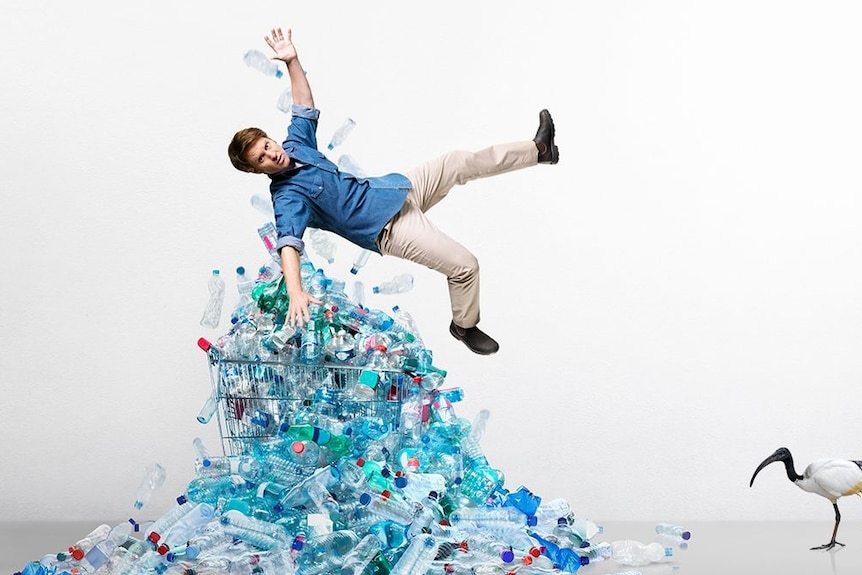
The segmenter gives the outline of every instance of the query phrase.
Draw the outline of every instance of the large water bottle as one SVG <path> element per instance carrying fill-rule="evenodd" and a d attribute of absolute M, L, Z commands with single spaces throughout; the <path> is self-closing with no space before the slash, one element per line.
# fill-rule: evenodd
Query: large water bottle
<path fill-rule="evenodd" d="M 261 51 L 255 49 L 251 49 L 246 52 L 243 57 L 244 63 L 250 67 L 259 71 L 268 76 L 272 76 L 276 78 L 281 78 L 283 73 L 278 64 Z"/>
<path fill-rule="evenodd" d="M 201 327 L 214 328 L 218 326 L 221 316 L 225 292 L 225 283 L 218 269 L 214 269 L 209 279 L 207 285 L 210 295 L 209 300 L 204 310 L 200 323 Z"/>
<path fill-rule="evenodd" d="M 414 275 L 407 273 L 397 275 L 388 281 L 382 282 L 378 285 L 372 287 L 372 292 L 376 294 L 397 294 L 406 292 L 412 290 L 414 282 Z"/>
<path fill-rule="evenodd" d="M 149 500 L 153 492 L 164 484 L 166 477 L 165 469 L 159 463 L 154 463 L 148 466 L 138 488 L 134 505 L 134 509 L 141 509 Z"/>
<path fill-rule="evenodd" d="M 335 147 L 343 143 L 347 136 L 348 136 L 355 126 L 355 121 L 348 117 L 342 124 L 333 134 L 327 147 L 330 151 Z"/>

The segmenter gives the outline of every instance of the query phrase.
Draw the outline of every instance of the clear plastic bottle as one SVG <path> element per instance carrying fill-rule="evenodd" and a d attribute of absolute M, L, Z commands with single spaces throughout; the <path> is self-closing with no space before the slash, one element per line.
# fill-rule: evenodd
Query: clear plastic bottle
<path fill-rule="evenodd" d="M 249 455 L 227 455 L 221 457 L 211 458 L 211 462 L 209 468 L 209 472 L 218 475 L 235 475 L 251 483 L 259 483 L 265 472 L 265 468 L 256 457 Z"/>
<path fill-rule="evenodd" d="M 438 493 L 432 490 L 419 502 L 420 506 L 415 513 L 413 520 L 410 524 L 408 530 L 408 535 L 414 537 L 422 533 L 426 529 L 438 523 L 444 516 L 444 512 L 438 500 Z"/>
<path fill-rule="evenodd" d="M 248 316 L 254 311 L 255 303 L 251 295 L 251 292 L 254 286 L 254 280 L 246 274 L 246 269 L 242 266 L 236 267 L 236 284 L 238 297 L 230 316 L 233 325 Z"/>
<path fill-rule="evenodd" d="M 176 548 L 188 541 L 195 534 L 211 521 L 215 515 L 215 509 L 212 505 L 205 503 L 199 503 L 190 509 L 179 519 L 167 529 L 160 539 L 157 552 L 162 555 L 167 554 L 172 548 Z"/>
<path fill-rule="evenodd" d="M 335 147 L 343 143 L 355 126 L 355 121 L 348 117 L 342 124 L 333 134 L 327 147 L 330 151 Z"/>
<path fill-rule="evenodd" d="M 382 282 L 378 285 L 372 287 L 372 292 L 376 294 L 387 294 L 387 295 L 404 293 L 412 290 L 414 282 L 414 276 L 408 273 L 396 275 L 389 281 Z"/>
<path fill-rule="evenodd" d="M 315 228 L 308 228 L 307 231 L 311 244 L 312 249 L 320 256 L 325 259 L 331 265 L 335 260 L 336 245 L 328 232 Z"/>
<path fill-rule="evenodd" d="M 353 336 L 344 329 L 340 329 L 329 341 L 325 346 L 326 354 L 326 360 L 333 363 L 342 364 L 348 364 L 352 363 L 355 353 L 355 341 Z"/>
<path fill-rule="evenodd" d="M 107 524 L 100 524 L 87 535 L 79 540 L 68 548 L 69 554 L 76 560 L 80 560 L 84 557 L 86 553 L 98 543 L 107 538 L 111 530 L 111 526 Z"/>
<path fill-rule="evenodd" d="M 365 307 L 366 303 L 364 283 L 360 281 L 355 281 L 354 284 L 353 296 L 351 302 L 356 306 L 361 307 Z"/>
<path fill-rule="evenodd" d="M 547 531 L 551 530 L 558 525 L 558 519 L 563 518 L 568 521 L 574 518 L 573 512 L 569 503 L 565 498 L 556 498 L 548 501 L 542 501 L 535 513 L 537 529 Z"/>
<path fill-rule="evenodd" d="M 369 511 L 387 519 L 398 522 L 403 525 L 408 525 L 413 521 L 415 510 L 413 506 L 401 497 L 385 491 L 381 494 L 371 493 L 364 493 L 360 496 L 359 500 L 362 505 L 366 506 Z"/>
<path fill-rule="evenodd" d="M 291 114 L 292 108 L 292 92 L 290 87 L 288 87 L 280 94 L 276 104 L 277 109 L 287 114 Z"/>
<path fill-rule="evenodd" d="M 612 553 L 612 558 L 618 563 L 622 565 L 640 566 L 662 561 L 667 557 L 673 556 L 672 548 L 664 546 L 658 542 L 654 542 L 646 544 L 633 540 L 619 540 L 611 543 Z"/>
<path fill-rule="evenodd" d="M 374 533 L 367 533 L 356 545 L 351 551 L 344 556 L 340 572 L 340 575 L 361 575 L 364 571 L 366 567 L 371 561 L 382 549 L 383 545 L 379 538 Z"/>
<path fill-rule="evenodd" d="M 130 523 L 123 522 L 116 525 L 112 528 L 104 539 L 96 543 L 80 560 L 80 566 L 83 571 L 87 573 L 94 573 L 109 561 L 114 555 L 119 546 L 130 540 L 130 535 L 132 527 Z"/>
<path fill-rule="evenodd" d="M 217 394 L 214 392 L 207 397 L 207 399 L 201 408 L 197 416 L 197 421 L 202 424 L 207 424 L 215 413 L 218 405 L 218 399 Z"/>
<path fill-rule="evenodd" d="M 292 540 L 283 526 L 274 523 L 245 516 L 238 510 L 232 509 L 221 513 L 220 521 L 224 528 L 225 533 L 261 549 L 266 550 L 290 547 Z"/>
<path fill-rule="evenodd" d="M 357 255 L 354 261 L 350 270 L 350 273 L 356 275 L 362 267 L 366 264 L 371 251 L 367 249 L 362 249 Z"/>
<path fill-rule="evenodd" d="M 417 345 L 421 347 L 423 343 L 420 335 L 418 326 L 412 314 L 396 305 L 392 307 L 393 316 L 394 320 L 408 333 L 412 334 Z"/>
<path fill-rule="evenodd" d="M 200 437 L 195 437 L 192 442 L 193 449 L 195 453 L 196 457 L 195 463 L 196 469 L 201 470 L 211 467 L 212 463 L 212 458 L 208 450 Z"/>
<path fill-rule="evenodd" d="M 434 560 L 439 547 L 439 543 L 434 536 L 427 534 L 421 534 L 413 539 L 406 550 L 395 564 L 390 572 L 390 575 L 413 575 L 426 573 Z"/>
<path fill-rule="evenodd" d="M 133 505 L 135 509 L 141 509 L 149 500 L 153 492 L 164 484 L 166 477 L 165 469 L 159 463 L 154 463 L 148 466 L 138 488 L 135 501 Z"/>
<path fill-rule="evenodd" d="M 268 76 L 272 76 L 276 78 L 281 78 L 283 73 L 278 64 L 261 51 L 255 49 L 251 49 L 246 52 L 243 57 L 244 63 L 250 67 L 259 71 Z"/>
<path fill-rule="evenodd" d="M 274 261 L 278 262 L 279 266 L 281 265 L 281 259 L 276 247 L 278 240 L 278 234 L 274 222 L 267 222 L 258 228 L 258 234 L 267 250 Z"/>
<path fill-rule="evenodd" d="M 688 541 L 691 537 L 691 532 L 680 526 L 669 523 L 660 523 L 656 525 L 656 531 L 657 535 L 669 538 L 670 539 L 678 539 Z"/>
<path fill-rule="evenodd" d="M 302 332 L 299 360 L 301 363 L 309 365 L 317 365 L 321 362 L 323 357 L 320 333 L 318 332 L 316 321 L 312 319 L 306 323 Z"/>
<path fill-rule="evenodd" d="M 274 218 L 274 211 L 271 198 L 259 193 L 255 193 L 251 195 L 250 200 L 251 205 L 257 210 L 270 218 Z"/>
<path fill-rule="evenodd" d="M 351 530 L 344 529 L 320 536 L 311 538 L 306 541 L 300 554 L 297 559 L 301 573 L 310 575 L 318 573 L 327 572 L 341 564 L 342 561 L 359 542 L 359 536 Z"/>
<path fill-rule="evenodd" d="M 221 316 L 225 292 L 225 283 L 218 269 L 213 269 L 207 285 L 210 295 L 209 300 L 204 310 L 200 323 L 201 327 L 214 328 L 218 326 Z"/>
<path fill-rule="evenodd" d="M 360 178 L 363 178 L 367 176 L 366 172 L 362 169 L 354 159 L 349 155 L 344 154 L 338 158 L 337 165 L 339 170 L 353 175 Z"/>

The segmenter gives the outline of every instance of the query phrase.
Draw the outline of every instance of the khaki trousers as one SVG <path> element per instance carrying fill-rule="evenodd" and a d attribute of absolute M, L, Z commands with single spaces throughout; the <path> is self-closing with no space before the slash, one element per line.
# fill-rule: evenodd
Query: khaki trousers
<path fill-rule="evenodd" d="M 474 327 L 480 320 L 479 289 L 479 265 L 476 257 L 466 248 L 438 229 L 426 216 L 426 212 L 444 198 L 455 185 L 535 165 L 538 160 L 538 151 L 534 141 L 527 141 L 493 146 L 476 152 L 452 151 L 410 170 L 405 174 L 413 185 L 401 209 L 386 225 L 378 238 L 378 246 L 382 254 L 395 256 L 412 261 L 442 273 L 447 277 L 453 322 L 461 328 Z"/>

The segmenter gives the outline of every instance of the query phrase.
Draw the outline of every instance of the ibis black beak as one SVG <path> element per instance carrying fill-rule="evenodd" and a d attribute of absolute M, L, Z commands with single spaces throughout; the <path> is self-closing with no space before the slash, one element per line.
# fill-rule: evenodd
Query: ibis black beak
<path fill-rule="evenodd" d="M 768 465 L 775 462 L 780 461 L 784 461 L 786 458 L 788 453 L 786 448 L 780 448 L 760 463 L 754 472 L 751 478 L 750 483 L 750 488 L 753 484 L 755 478 L 762 469 Z"/>

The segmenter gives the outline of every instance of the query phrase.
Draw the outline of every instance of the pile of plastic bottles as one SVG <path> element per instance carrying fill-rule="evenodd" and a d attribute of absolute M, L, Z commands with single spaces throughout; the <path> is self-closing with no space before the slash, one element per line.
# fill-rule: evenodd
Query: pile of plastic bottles
<path fill-rule="evenodd" d="M 595 541 L 602 528 L 576 515 L 564 498 L 544 500 L 523 486 L 509 490 L 503 472 L 489 463 L 480 444 L 489 414 L 484 409 L 471 421 L 455 413 L 464 390 L 445 386 L 446 370 L 436 367 L 410 314 L 395 305 L 390 313 L 364 306 L 361 296 L 348 297 L 344 281 L 329 277 L 303 256 L 300 270 L 304 288 L 322 303 L 310 306 L 310 321 L 298 328 L 287 323 L 288 300 L 271 223 L 257 230 L 272 258 L 252 277 L 237 268 L 238 299 L 230 314 L 231 328 L 213 343 L 202 338 L 198 343 L 207 353 L 214 390 L 197 417 L 204 424 L 218 411 L 223 454 L 214 455 L 195 437 L 194 475 L 174 506 L 154 522 L 101 525 L 66 550 L 26 564 L 21 575 L 103 574 L 108 575 L 188 575 L 229 574 L 372 575 L 573 573 L 592 562 L 614 560 L 622 566 L 666 561 L 675 546 L 684 545 L 691 534 L 676 525 L 658 524 L 656 531 L 662 540 L 647 544 L 634 541 Z M 217 326 L 224 297 L 224 279 L 214 270 L 202 326 Z M 133 507 L 139 511 L 164 481 L 165 469 L 154 463 L 143 478 Z M 412 276 L 402 275 L 376 289 L 374 293 L 400 293 L 412 287 Z M 358 271 L 368 254 L 363 251 L 350 273 Z M 323 236 L 315 239 L 319 252 L 325 251 Z M 323 258 L 333 262 L 331 250 Z"/>
<path fill-rule="evenodd" d="M 216 378 L 210 405 L 221 406 L 220 417 L 256 431 L 223 455 L 212 456 L 199 439 L 195 438 L 194 476 L 174 507 L 153 523 L 142 525 L 132 520 L 115 526 L 101 525 L 65 552 L 48 555 L 25 566 L 22 575 L 92 573 L 112 575 L 240 573 L 245 574 L 489 574 L 575 572 L 588 563 L 610 559 L 629 566 L 665 560 L 673 551 L 666 543 L 594 542 L 601 529 L 589 520 L 577 517 L 565 499 L 543 500 L 523 486 L 509 491 L 502 471 L 491 466 L 480 444 L 489 413 L 483 409 L 472 422 L 457 415 L 454 405 L 464 396 L 460 388 L 444 388 L 446 371 L 433 366 L 431 351 L 424 348 L 415 325 L 405 313 L 390 315 L 355 303 L 343 292 L 343 286 L 304 260 L 302 277 L 307 289 L 323 302 L 312 310 L 312 321 L 297 330 L 284 325 L 288 300 L 280 276 L 264 266 L 245 299 L 241 290 L 230 331 L 213 344 L 202 340 Z M 151 465 L 134 502 L 138 510 L 164 481 L 164 468 Z M 677 526 L 659 525 L 658 533 L 682 542 L 690 535 Z M 291 376 L 291 368 L 305 375 L 302 382 Z M 245 409 L 237 413 L 236 401 L 242 401 Z M 331 377 L 346 372 L 356 377 Z"/>

